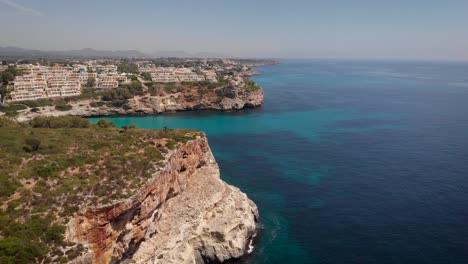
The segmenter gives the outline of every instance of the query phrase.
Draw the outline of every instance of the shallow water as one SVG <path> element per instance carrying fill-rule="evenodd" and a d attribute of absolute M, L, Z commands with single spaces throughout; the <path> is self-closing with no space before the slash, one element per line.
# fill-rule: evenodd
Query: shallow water
<path fill-rule="evenodd" d="M 253 253 L 245 262 L 252 263 L 468 263 L 468 64 L 445 63 L 378 62 L 317 60 L 313 61 L 285 61 L 281 64 L 259 68 L 262 74 L 253 78 L 266 90 L 265 106 L 257 109 L 226 113 L 214 112 L 180 113 L 146 117 L 125 117 L 107 118 L 121 126 L 133 123 L 142 128 L 193 128 L 205 131 L 221 169 L 222 179 L 240 188 L 259 206 L 263 228 Z"/>

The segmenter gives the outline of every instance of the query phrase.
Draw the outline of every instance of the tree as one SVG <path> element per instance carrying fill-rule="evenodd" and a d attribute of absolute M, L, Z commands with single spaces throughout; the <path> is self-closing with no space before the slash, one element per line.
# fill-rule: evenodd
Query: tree
<path fill-rule="evenodd" d="M 85 87 L 91 88 L 95 87 L 96 83 L 96 81 L 94 77 L 90 77 L 92 78 L 88 78 L 87 83 L 86 81 Z"/>
<path fill-rule="evenodd" d="M 14 73 L 11 72 L 7 70 L 5 70 L 5 71 L 1 73 L 1 78 L 2 84 L 3 82 L 6 86 L 9 82 L 13 81 L 15 76 Z"/>
<path fill-rule="evenodd" d="M 142 74 L 141 72 L 141 75 L 145 80 L 150 81 L 152 80 L 151 75 L 151 74 L 147 72 L 143 72 Z"/>
<path fill-rule="evenodd" d="M 118 72 L 123 73 L 130 73 L 137 74 L 138 72 L 138 66 L 136 64 L 132 63 L 127 63 L 125 62 L 118 65 L 117 64 L 118 70 Z"/>
<path fill-rule="evenodd" d="M 0 100 L 1 98 L 0 102 L 0 104 L 3 99 L 4 101 L 4 99 L 7 94 L 7 88 L 6 84 L 5 86 L 2 86 L 0 83 Z"/>

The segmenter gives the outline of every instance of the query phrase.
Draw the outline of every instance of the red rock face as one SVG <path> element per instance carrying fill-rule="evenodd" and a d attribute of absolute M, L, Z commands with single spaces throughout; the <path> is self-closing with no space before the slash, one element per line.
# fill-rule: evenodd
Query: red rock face
<path fill-rule="evenodd" d="M 181 145 L 167 155 L 165 166 L 161 169 L 155 168 L 152 178 L 132 197 L 109 206 L 82 209 L 68 224 L 66 235 L 66 240 L 88 245 L 88 252 L 87 259 L 92 259 L 92 263 L 102 264 L 125 259 L 131 259 L 135 253 L 139 254 L 140 244 L 152 239 L 156 239 L 155 246 L 150 252 L 157 252 L 169 238 L 173 229 L 178 229 L 169 222 L 160 221 L 160 219 L 173 219 L 182 223 L 187 222 L 194 225 L 201 225 L 197 222 L 193 222 L 190 218 L 199 217 L 215 205 L 211 203 L 211 196 L 218 198 L 216 190 L 229 186 L 220 180 L 218 168 L 212 155 L 205 136 Z M 206 190 L 207 204 L 198 199 L 193 212 L 199 215 L 192 216 L 190 211 L 182 216 L 170 215 L 173 207 L 182 206 L 186 210 L 187 205 L 181 205 L 186 197 L 195 196 Z M 257 218 L 257 210 L 255 206 L 246 196 L 230 186 L 226 190 L 234 189 L 235 198 L 230 200 L 240 199 L 248 202 L 241 204 L 250 208 L 246 209 L 242 208 L 242 218 L 248 218 L 250 222 L 255 222 Z M 248 230 L 241 230 L 233 236 L 240 243 L 247 243 L 249 238 L 255 233 L 255 223 L 247 223 Z M 153 256 L 146 254 L 140 254 L 140 263 L 143 263 Z M 204 251 L 194 244 L 190 248 L 197 252 Z M 196 235 L 191 235 L 186 244 L 191 243 Z M 240 257 L 244 252 L 237 252 L 232 257 Z M 219 186 L 214 189 L 202 188 L 205 186 Z M 75 263 L 87 262 L 82 258 Z M 149 250 L 147 245 L 144 250 Z M 217 218 L 223 218 L 219 214 Z M 191 258 L 190 253 L 186 257 Z M 164 234 L 168 236 L 167 240 Z"/>

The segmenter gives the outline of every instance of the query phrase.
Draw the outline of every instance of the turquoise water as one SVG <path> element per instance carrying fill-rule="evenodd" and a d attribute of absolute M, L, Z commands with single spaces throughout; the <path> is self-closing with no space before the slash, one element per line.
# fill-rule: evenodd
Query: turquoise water
<path fill-rule="evenodd" d="M 265 105 L 261 108 L 226 113 L 216 112 L 189 112 L 146 117 L 126 117 L 106 118 L 120 125 L 134 124 L 142 128 L 193 128 L 205 131 L 221 169 L 222 179 L 241 188 L 259 207 L 262 225 L 262 231 L 253 254 L 241 262 L 246 263 L 468 263 L 468 195 L 466 191 L 468 186 L 468 65 L 451 63 L 370 62 L 360 61 L 285 61 L 281 64 L 258 68 L 263 74 L 252 78 L 266 89 Z"/>

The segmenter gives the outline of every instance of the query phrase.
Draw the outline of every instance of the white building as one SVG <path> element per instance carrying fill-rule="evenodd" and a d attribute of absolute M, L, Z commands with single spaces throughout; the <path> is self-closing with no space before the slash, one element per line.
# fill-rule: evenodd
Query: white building
<path fill-rule="evenodd" d="M 139 68 L 139 72 L 145 72 L 150 74 L 152 81 L 157 82 L 193 82 L 202 81 L 206 80 L 205 76 L 198 74 L 194 72 L 189 68 L 185 68 L 163 67 L 155 67 L 151 68 L 148 67 L 144 68 Z"/>
<path fill-rule="evenodd" d="M 47 84 L 46 79 L 42 76 L 37 75 L 33 74 L 29 74 L 31 75 L 18 76 L 15 78 L 14 85 L 14 90 L 10 94 L 12 101 L 34 100 L 47 97 L 46 92 Z"/>

